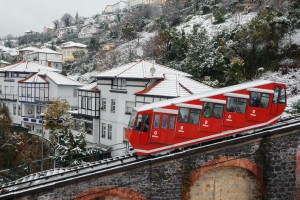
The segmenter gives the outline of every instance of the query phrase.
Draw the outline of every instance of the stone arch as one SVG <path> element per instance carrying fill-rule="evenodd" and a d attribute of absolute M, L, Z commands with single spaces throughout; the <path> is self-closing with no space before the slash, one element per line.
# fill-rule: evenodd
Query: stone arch
<path fill-rule="evenodd" d="M 247 159 L 243 158 L 224 157 L 220 157 L 220 158 L 207 162 L 205 165 L 199 168 L 193 172 L 192 173 L 187 187 L 183 187 L 183 199 L 186 200 L 191 199 L 191 193 L 193 189 L 193 187 L 197 187 L 196 184 L 200 184 L 196 181 L 201 181 L 201 177 L 202 178 L 209 173 L 216 173 L 221 170 L 223 170 L 223 173 L 232 173 L 233 170 L 238 171 L 237 173 L 244 173 L 243 178 L 250 176 L 251 179 L 251 177 L 255 180 L 260 197 L 262 197 L 263 193 L 263 178 L 262 171 L 259 166 L 255 163 Z"/>
<path fill-rule="evenodd" d="M 97 199 L 106 200 L 105 197 L 109 197 L 106 199 L 112 199 L 112 197 L 119 197 L 120 199 L 121 200 L 146 200 L 146 197 L 142 194 L 132 189 L 128 188 L 112 186 L 105 186 L 97 188 L 96 188 L 83 192 L 76 196 L 75 200 L 92 200 Z"/>

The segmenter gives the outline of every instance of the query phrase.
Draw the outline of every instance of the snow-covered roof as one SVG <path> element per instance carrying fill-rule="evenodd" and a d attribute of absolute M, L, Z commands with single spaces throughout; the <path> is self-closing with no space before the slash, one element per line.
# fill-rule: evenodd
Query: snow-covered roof
<path fill-rule="evenodd" d="M 99 92 L 100 91 L 97 86 L 97 85 L 96 81 L 95 83 L 93 83 L 85 85 L 84 86 L 79 88 L 79 90 L 83 90 L 90 91 Z"/>
<path fill-rule="evenodd" d="M 151 78 L 149 79 L 155 78 L 159 78 L 163 79 L 164 78 L 164 74 L 178 74 L 182 76 L 190 76 L 192 75 L 186 73 L 157 64 L 155 64 L 151 62 L 143 60 L 135 62 L 134 62 L 109 70 L 103 72 L 95 76 L 97 78 L 138 78 L 136 79 L 143 78 Z M 151 73 L 151 67 L 154 73 Z"/>
<path fill-rule="evenodd" d="M 60 46 L 63 48 L 69 48 L 73 47 L 86 48 L 87 46 L 87 45 L 79 43 L 76 43 L 71 41 L 69 42 L 64 43 Z"/>
<path fill-rule="evenodd" d="M 138 95 L 160 96 L 173 97 L 180 97 L 187 96 L 193 94 L 204 92 L 208 91 L 213 89 L 213 88 L 193 80 L 187 77 L 178 75 L 170 74 L 166 74 L 164 80 L 159 80 L 151 86 L 142 91 L 135 93 Z"/>
<path fill-rule="evenodd" d="M 19 81 L 19 83 L 48 83 L 48 82 L 45 78 L 45 77 L 37 73 L 35 74 L 33 74 L 24 79 Z"/>
<path fill-rule="evenodd" d="M 0 67 L 0 72 L 26 72 L 31 73 L 38 72 L 43 70 L 46 71 L 51 71 L 58 72 L 62 71 L 54 68 L 48 67 L 47 67 L 32 61 L 24 61 L 19 63 L 11 65 L 1 68 Z"/>
<path fill-rule="evenodd" d="M 34 50 L 31 54 L 37 53 L 41 53 L 56 54 L 63 54 L 61 53 L 60 53 L 51 49 L 47 48 L 42 48 L 44 49 L 38 49 Z"/>
<path fill-rule="evenodd" d="M 30 46 L 30 47 L 23 48 L 18 51 L 34 51 L 38 50 L 38 48 Z"/>
<path fill-rule="evenodd" d="M 42 75 L 44 75 L 45 76 L 58 85 L 62 85 L 77 86 L 82 86 L 83 84 L 77 81 L 75 81 L 67 77 L 55 72 L 49 71 L 41 71 L 37 74 Z"/>
<path fill-rule="evenodd" d="M 152 103 L 150 104 L 144 105 L 138 108 L 136 108 L 137 111 L 141 111 L 150 110 L 154 108 L 158 108 L 168 106 L 175 104 L 182 103 L 203 98 L 209 97 L 226 93 L 230 93 L 235 91 L 242 90 L 248 88 L 256 87 L 261 85 L 273 83 L 273 81 L 263 80 L 256 80 L 258 81 L 254 81 L 236 85 L 212 90 L 202 93 L 194 94 L 189 96 L 176 98 L 164 101 Z"/>
<path fill-rule="evenodd" d="M 9 65 L 12 64 L 3 60 L 0 60 L 1 65 L 2 64 L 7 64 Z"/>

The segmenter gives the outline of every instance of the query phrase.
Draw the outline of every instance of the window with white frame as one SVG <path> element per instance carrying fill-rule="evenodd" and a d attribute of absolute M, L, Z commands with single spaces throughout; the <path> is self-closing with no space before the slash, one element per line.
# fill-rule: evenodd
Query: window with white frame
<path fill-rule="evenodd" d="M 20 117 L 22 112 L 21 111 L 21 105 L 18 105 L 18 114 Z"/>
<path fill-rule="evenodd" d="M 131 114 L 135 105 L 135 102 L 130 101 L 126 101 L 126 108 L 125 113 L 127 114 Z"/>
<path fill-rule="evenodd" d="M 115 99 L 111 99 L 111 112 L 115 113 L 113 112 L 115 112 L 115 108 L 116 104 Z"/>
<path fill-rule="evenodd" d="M 92 97 L 87 97 L 87 109 L 91 110 L 92 108 Z"/>
<path fill-rule="evenodd" d="M 13 104 L 13 115 L 17 115 L 16 114 L 17 105 L 15 104 Z"/>
<path fill-rule="evenodd" d="M 102 110 L 106 110 L 106 98 L 102 98 L 101 108 Z"/>
<path fill-rule="evenodd" d="M 81 106 L 84 110 L 86 107 L 86 97 L 81 97 Z"/>
<path fill-rule="evenodd" d="M 101 137 L 104 138 L 106 137 L 106 124 L 104 123 L 102 123 L 102 132 Z"/>
<path fill-rule="evenodd" d="M 114 80 L 113 78 L 112 85 L 112 89 L 126 89 L 127 83 L 126 79 L 116 78 Z"/>
<path fill-rule="evenodd" d="M 108 139 L 110 139 L 111 141 L 112 137 L 112 125 L 110 124 L 108 124 Z"/>

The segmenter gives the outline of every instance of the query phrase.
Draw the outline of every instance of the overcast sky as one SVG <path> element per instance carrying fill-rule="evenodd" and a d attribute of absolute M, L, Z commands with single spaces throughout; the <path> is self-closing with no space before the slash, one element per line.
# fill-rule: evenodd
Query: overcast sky
<path fill-rule="evenodd" d="M 112 4 L 117 2 L 120 0 L 0 0 L 0 38 L 9 34 L 16 36 L 23 35 L 26 30 L 34 30 L 40 32 L 43 30 L 44 26 L 53 26 L 53 21 L 62 17 L 65 13 L 69 13 L 74 17 L 77 11 L 78 11 L 79 16 L 89 17 L 102 12 L 107 4 Z"/>

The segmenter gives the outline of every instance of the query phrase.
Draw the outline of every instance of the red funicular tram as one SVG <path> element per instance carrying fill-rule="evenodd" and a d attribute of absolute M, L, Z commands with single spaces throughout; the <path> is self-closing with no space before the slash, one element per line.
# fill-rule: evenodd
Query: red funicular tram
<path fill-rule="evenodd" d="M 195 94 L 190 96 L 177 98 L 145 105 L 136 109 L 131 116 L 126 134 L 126 136 L 134 149 L 137 155 L 145 155 L 154 154 L 215 139 L 225 137 L 264 126 L 276 123 L 286 107 L 286 85 L 264 80 L 255 81 L 213 90 L 199 94 Z"/>

